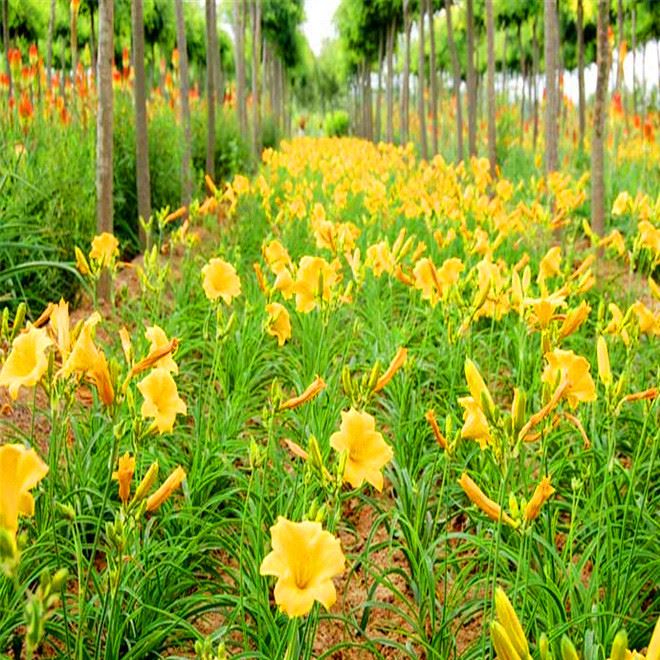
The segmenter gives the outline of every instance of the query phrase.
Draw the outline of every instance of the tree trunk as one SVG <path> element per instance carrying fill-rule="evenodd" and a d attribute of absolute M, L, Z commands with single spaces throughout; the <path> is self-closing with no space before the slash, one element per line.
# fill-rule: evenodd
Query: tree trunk
<path fill-rule="evenodd" d="M 545 124 L 545 147 L 546 153 L 545 166 L 546 174 L 557 170 L 558 160 L 558 112 L 557 70 L 556 29 L 557 16 L 556 7 L 556 0 L 545 0 L 544 7 L 544 21 L 545 27 L 544 46 L 546 73 L 546 101 Z"/>
<path fill-rule="evenodd" d="M 51 0 L 50 5 L 50 9 L 48 29 L 47 42 L 46 68 L 47 72 L 47 78 L 49 89 L 52 77 L 53 57 L 53 40 L 55 23 L 56 13 L 56 0 Z"/>
<path fill-rule="evenodd" d="M 246 92 L 245 57 L 245 0 L 235 0 L 234 5 L 235 56 L 236 74 L 236 105 L 240 130 L 242 136 L 246 138 L 248 134 L 247 117 Z"/>
<path fill-rule="evenodd" d="M 379 36 L 378 72 L 377 83 L 376 101 L 375 138 L 376 142 L 381 142 L 382 126 L 382 78 L 384 59 L 384 44 L 385 38 L 382 31 Z"/>
<path fill-rule="evenodd" d="M 364 66 L 364 99 L 366 138 L 369 140 L 373 140 L 373 112 L 371 86 L 371 68 L 369 63 L 365 61 Z"/>
<path fill-rule="evenodd" d="M 430 88 L 431 100 L 430 104 L 432 131 L 432 140 L 431 145 L 432 151 L 432 155 L 438 154 L 438 137 L 439 133 L 438 124 L 438 100 L 437 81 L 434 18 L 433 0 L 427 0 L 427 4 L 429 31 L 430 57 L 429 66 Z"/>
<path fill-rule="evenodd" d="M 424 160 L 428 159 L 428 146 L 426 130 L 426 117 L 424 91 L 425 87 L 425 37 L 424 33 L 425 13 L 423 10 L 423 3 L 420 2 L 418 27 L 419 31 L 418 40 L 419 44 L 418 59 L 418 111 L 420 127 L 420 138 L 421 156 Z"/>
<path fill-rule="evenodd" d="M 387 67 L 386 90 L 387 118 L 386 121 L 386 138 L 389 143 L 392 143 L 394 139 L 393 124 L 394 101 L 393 90 L 394 67 L 393 60 L 393 55 L 396 26 L 394 19 L 388 30 L 386 52 Z"/>
<path fill-rule="evenodd" d="M 477 155 L 476 137 L 477 133 L 477 110 L 476 75 L 474 61 L 474 21 L 473 0 L 467 0 L 466 6 L 467 52 L 467 102 L 468 124 L 468 148 L 470 157 Z"/>
<path fill-rule="evenodd" d="M 452 62 L 454 91 L 456 100 L 456 122 L 457 144 L 457 153 L 456 158 L 457 162 L 461 162 L 464 156 L 463 139 L 463 130 L 462 109 L 460 88 L 461 82 L 460 66 L 456 46 L 454 39 L 450 0 L 445 0 L 445 11 L 447 26 L 447 40 Z"/>
<path fill-rule="evenodd" d="M 3 44 L 6 62 L 6 70 L 8 78 L 9 88 L 9 97 L 13 97 L 13 83 L 10 64 L 9 51 L 10 47 L 9 34 L 9 15 L 8 0 L 2 0 L 2 13 L 3 35 Z"/>
<path fill-rule="evenodd" d="M 409 123 L 410 69 L 410 51 L 411 29 L 411 22 L 409 14 L 409 0 L 403 0 L 403 12 L 405 49 L 404 56 L 403 73 L 401 97 L 401 143 L 406 144 L 409 139 Z"/>
<path fill-rule="evenodd" d="M 532 70 L 533 88 L 533 110 L 534 114 L 533 137 L 533 148 L 535 151 L 537 143 L 539 128 L 538 94 L 539 51 L 539 47 L 537 33 L 537 20 L 535 15 L 532 24 L 532 36 L 533 58 Z"/>
<path fill-rule="evenodd" d="M 624 27 L 623 4 L 622 0 L 617 0 L 617 21 L 618 43 L 617 69 L 616 78 L 616 91 L 621 92 L 623 81 L 623 61 L 621 57 L 622 53 L 622 48 L 624 40 Z"/>
<path fill-rule="evenodd" d="M 525 83 L 526 61 L 522 42 L 521 29 L 521 23 L 518 24 L 517 36 L 520 60 L 520 67 L 522 79 L 521 99 L 520 120 L 520 127 L 521 141 L 524 137 L 524 126 L 525 104 Z"/>
<path fill-rule="evenodd" d="M 91 61 L 92 70 L 96 76 L 97 64 L 97 60 L 96 39 L 94 21 L 94 14 L 93 7 L 91 4 L 89 8 L 90 12 L 90 39 Z"/>
<path fill-rule="evenodd" d="M 261 41 L 261 4 L 260 0 L 253 0 L 251 4 L 252 34 L 252 88 L 253 120 L 252 147 L 255 158 L 259 159 L 261 151 L 261 130 L 260 113 L 259 90 L 259 71 L 260 55 L 259 48 Z"/>
<path fill-rule="evenodd" d="M 182 179 L 182 206 L 189 207 L 192 196 L 191 149 L 191 123 L 189 101 L 189 81 L 187 47 L 183 11 L 183 0 L 176 0 L 176 22 L 177 44 L 179 55 L 179 70 L 180 80 L 181 114 L 183 129 Z"/>
<path fill-rule="evenodd" d="M 138 212 L 139 218 L 147 222 L 151 214 L 150 194 L 150 183 L 146 102 L 146 78 L 145 74 L 143 0 L 133 0 L 132 5 L 133 61 L 135 79 L 134 92 L 136 127 L 136 173 Z M 138 223 L 138 229 L 142 248 L 146 247 L 147 237 L 140 221 Z"/>
<path fill-rule="evenodd" d="M 113 35 L 114 27 L 113 0 L 99 0 L 99 71 L 97 84 L 98 94 L 96 174 L 97 209 L 97 229 L 99 233 L 113 231 L 113 62 L 114 58 Z M 102 300 L 110 300 L 111 285 L 109 272 L 105 270 L 100 281 L 98 292 Z"/>
<path fill-rule="evenodd" d="M 214 181 L 215 177 L 216 110 L 216 91 L 215 52 L 217 48 L 217 25 L 215 0 L 206 0 L 205 4 L 206 16 L 206 42 L 207 46 L 206 55 L 207 76 L 206 74 L 207 118 L 206 163 L 205 166 L 206 172 Z"/>
<path fill-rule="evenodd" d="M 591 223 L 592 229 L 597 235 L 602 236 L 604 232 L 604 213 L 605 207 L 604 192 L 604 150 L 606 109 L 605 107 L 607 91 L 609 66 L 608 57 L 608 41 L 607 37 L 608 25 L 608 0 L 598 0 L 597 47 L 597 84 L 594 111 L 593 133 L 591 159 L 592 198 L 591 203 Z"/>
<path fill-rule="evenodd" d="M 586 121 L 586 106 L 585 91 L 584 68 L 585 64 L 584 43 L 584 15 L 583 0 L 577 0 L 577 37 L 578 59 L 578 91 L 579 97 L 578 101 L 579 119 L 579 140 L 580 150 L 584 145 L 584 140 Z"/>
<path fill-rule="evenodd" d="M 632 45 L 631 43 L 632 51 L 632 108 L 635 115 L 637 114 L 637 92 L 636 69 L 636 50 L 637 46 L 636 29 L 636 8 L 634 3 L 631 9 L 631 15 Z"/>
<path fill-rule="evenodd" d="M 71 3 L 70 8 L 71 13 L 70 20 L 71 59 L 71 75 L 72 81 L 75 87 L 77 69 L 78 56 L 77 47 L 77 22 L 79 6 L 78 4 Z"/>
<path fill-rule="evenodd" d="M 496 101 L 495 94 L 495 59 L 494 32 L 495 32 L 492 0 L 486 0 L 487 42 L 488 53 L 487 62 L 488 110 L 488 149 L 491 177 L 496 178 L 497 159 L 496 146 L 496 109 L 495 105 Z"/>

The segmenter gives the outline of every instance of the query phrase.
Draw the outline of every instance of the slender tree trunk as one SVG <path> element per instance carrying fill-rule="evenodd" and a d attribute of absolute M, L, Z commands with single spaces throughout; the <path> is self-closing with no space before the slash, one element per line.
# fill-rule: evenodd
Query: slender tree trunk
<path fill-rule="evenodd" d="M 520 118 L 520 125 L 521 141 L 524 137 L 525 95 L 525 83 L 526 61 L 522 42 L 521 29 L 521 24 L 518 23 L 517 38 L 520 57 L 520 67 L 522 79 L 521 101 Z"/>
<path fill-rule="evenodd" d="M 533 58 L 532 70 L 533 88 L 533 110 L 534 114 L 533 133 L 533 150 L 536 150 L 539 128 L 538 89 L 539 61 L 539 47 L 537 33 L 537 20 L 535 15 L 532 24 L 532 36 Z"/>
<path fill-rule="evenodd" d="M 632 51 L 632 108 L 635 115 L 637 114 L 637 92 L 636 69 L 636 50 L 637 46 L 636 29 L 636 7 L 634 3 L 631 8 L 631 15 L 632 45 L 631 43 Z"/>
<path fill-rule="evenodd" d="M 585 87 L 584 70 L 585 64 L 584 41 L 584 15 L 583 0 L 577 0 L 577 36 L 578 58 L 578 100 L 579 122 L 579 141 L 580 149 L 583 149 L 586 123 L 586 110 Z"/>
<path fill-rule="evenodd" d="M 70 6 L 70 11 L 71 13 L 70 18 L 71 60 L 72 64 L 71 69 L 71 76 L 73 84 L 75 85 L 76 79 L 78 58 L 77 45 L 77 23 L 79 4 L 72 2 Z"/>
<path fill-rule="evenodd" d="M 405 49 L 404 57 L 402 86 L 401 97 L 401 143 L 406 144 L 409 139 L 409 113 L 410 79 L 410 51 L 411 29 L 411 22 L 409 14 L 409 0 L 403 0 L 403 13 Z"/>
<path fill-rule="evenodd" d="M 456 122 L 457 144 L 457 153 L 456 158 L 457 162 L 461 162 L 464 156 L 463 139 L 463 125 L 461 95 L 460 91 L 461 81 L 460 66 L 455 41 L 454 42 L 451 6 L 450 0 L 445 0 L 445 11 L 447 26 L 447 40 L 452 62 L 454 91 L 456 100 Z"/>
<path fill-rule="evenodd" d="M 216 133 L 216 93 L 215 84 L 216 80 L 215 69 L 215 52 L 217 48 L 217 25 L 215 0 L 206 0 L 205 6 L 206 14 L 206 42 L 207 46 L 206 57 L 207 73 L 206 77 L 207 95 L 207 130 L 206 153 L 206 173 L 215 180 L 215 155 Z"/>
<path fill-rule="evenodd" d="M 508 33 L 505 25 L 503 32 L 503 37 L 502 64 L 501 68 L 502 78 L 501 82 L 502 86 L 501 90 L 504 101 L 505 107 L 508 103 L 507 76 L 507 49 Z"/>
<path fill-rule="evenodd" d="M 96 76 L 97 64 L 97 59 L 96 38 L 95 29 L 94 14 L 93 5 L 90 5 L 89 9 L 90 11 L 90 39 L 91 61 L 92 70 Z"/>
<path fill-rule="evenodd" d="M 259 159 L 261 151 L 261 129 L 260 112 L 259 89 L 259 70 L 260 56 L 259 47 L 261 43 L 261 0 L 253 0 L 251 4 L 252 32 L 252 91 L 253 113 L 253 122 L 252 147 L 255 158 Z"/>
<path fill-rule="evenodd" d="M 244 138 L 248 136 L 246 93 L 245 56 L 245 4 L 246 0 L 236 0 L 233 5 L 234 11 L 235 51 L 236 77 L 236 105 L 240 130 L 241 134 Z"/>
<path fill-rule="evenodd" d="M 488 150 L 491 176 L 495 179 L 497 171 L 496 134 L 495 80 L 495 52 L 494 35 L 495 29 L 494 25 L 493 4 L 492 0 L 486 0 L 487 43 L 488 53 L 487 71 L 488 101 Z"/>
<path fill-rule="evenodd" d="M 177 44 L 179 55 L 179 70 L 180 80 L 181 114 L 183 129 L 182 185 L 182 206 L 189 207 L 192 195 L 191 148 L 191 123 L 189 101 L 189 81 L 187 47 L 183 10 L 183 0 L 176 0 L 176 22 Z"/>
<path fill-rule="evenodd" d="M 438 98 L 437 81 L 434 18 L 433 0 L 427 0 L 427 6 L 429 30 L 430 59 L 429 64 L 430 90 L 431 100 L 430 104 L 432 131 L 432 142 L 431 140 L 432 155 L 437 155 L 439 146 L 438 141 L 439 132 L 438 127 Z"/>
<path fill-rule="evenodd" d="M 477 145 L 476 141 L 477 131 L 477 103 L 476 76 L 474 60 L 474 21 L 473 0 L 467 0 L 466 6 L 467 52 L 467 103 L 468 125 L 468 149 L 470 157 L 477 155 Z"/>
<path fill-rule="evenodd" d="M 616 83 L 616 91 L 621 92 L 623 81 L 623 69 L 622 50 L 624 39 L 624 23 L 623 4 L 622 0 L 617 0 L 617 15 L 618 49 Z"/>
<path fill-rule="evenodd" d="M 545 0 L 544 9 L 545 37 L 546 95 L 545 130 L 545 145 L 546 155 L 545 164 L 546 174 L 557 170 L 558 162 L 558 120 L 557 111 L 558 107 L 557 74 L 556 25 L 557 18 L 556 7 L 556 0 Z"/>
<path fill-rule="evenodd" d="M 593 133 L 591 159 L 592 196 L 591 205 L 591 220 L 592 230 L 598 235 L 602 236 L 604 232 L 605 195 L 604 184 L 604 154 L 606 103 L 609 70 L 607 33 L 608 29 L 608 0 L 598 0 L 597 47 L 597 84 L 594 111 Z"/>
<path fill-rule="evenodd" d="M 396 23 L 394 19 L 388 29 L 386 52 L 387 66 L 386 91 L 387 114 L 386 125 L 386 138 L 389 143 L 392 143 L 394 139 L 393 122 L 394 102 L 393 90 L 394 68 L 393 57 Z"/>
<path fill-rule="evenodd" d="M 365 85 L 364 87 L 365 97 L 364 102 L 366 126 L 366 136 L 368 140 L 373 141 L 373 110 L 372 97 L 371 74 L 371 67 L 369 63 L 365 61 L 364 70 L 364 81 Z"/>
<path fill-rule="evenodd" d="M 3 35 L 3 44 L 6 62 L 6 70 L 8 78 L 9 88 L 9 97 L 13 97 L 13 83 L 10 64 L 9 49 L 10 49 L 9 32 L 9 13 L 8 0 L 2 0 L 2 13 Z"/>
<path fill-rule="evenodd" d="M 134 86 L 134 92 L 136 127 L 136 173 L 138 212 L 139 218 L 147 221 L 151 215 L 149 157 L 148 152 L 148 134 L 146 104 L 146 83 L 144 49 L 144 35 L 143 0 L 133 0 L 132 5 L 133 61 L 135 79 Z M 138 223 L 138 229 L 142 247 L 146 247 L 147 237 L 140 221 Z"/>
<path fill-rule="evenodd" d="M 113 38 L 114 24 L 113 9 L 114 0 L 99 0 L 99 54 L 97 134 L 96 173 L 97 213 L 97 229 L 99 233 L 113 231 L 113 87 L 112 80 L 114 55 Z M 110 300 L 110 276 L 106 269 L 99 283 L 99 294 L 102 300 Z"/>
<path fill-rule="evenodd" d="M 424 32 L 425 14 L 422 3 L 420 0 L 419 17 L 419 22 L 418 27 L 419 31 L 418 40 L 419 44 L 418 59 L 418 111 L 420 127 L 420 138 L 421 156 L 424 160 L 428 159 L 428 145 L 426 129 L 426 113 L 424 93 L 425 85 L 425 37 Z"/>
<path fill-rule="evenodd" d="M 377 81 L 376 104 L 376 108 L 375 112 L 376 116 L 375 137 L 376 142 L 381 142 L 382 126 L 382 78 L 384 59 L 385 37 L 382 31 L 379 36 L 378 74 Z"/>
<path fill-rule="evenodd" d="M 50 9 L 47 40 L 47 46 L 46 65 L 48 86 L 50 87 L 52 77 L 53 57 L 53 40 L 55 23 L 56 13 L 56 0 L 51 0 L 50 5 Z"/>

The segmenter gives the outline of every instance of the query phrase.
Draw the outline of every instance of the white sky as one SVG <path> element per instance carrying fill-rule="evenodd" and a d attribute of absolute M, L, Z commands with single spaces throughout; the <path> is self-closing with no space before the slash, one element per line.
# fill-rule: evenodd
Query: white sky
<path fill-rule="evenodd" d="M 307 38 L 310 46 L 312 50 L 316 55 L 320 54 L 322 44 L 324 39 L 331 38 L 336 34 L 333 22 L 333 17 L 336 10 L 339 5 L 340 0 L 305 0 L 304 6 L 306 19 L 303 25 L 303 31 Z"/>

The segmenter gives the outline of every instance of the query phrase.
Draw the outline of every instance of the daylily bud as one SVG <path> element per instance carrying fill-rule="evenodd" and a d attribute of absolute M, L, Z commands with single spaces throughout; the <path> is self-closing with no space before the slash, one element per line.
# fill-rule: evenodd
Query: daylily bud
<path fill-rule="evenodd" d="M 515 650 L 517 654 L 520 658 L 527 658 L 529 654 L 529 647 L 520 621 L 511 603 L 506 594 L 502 589 L 498 587 L 495 593 L 495 602 L 496 614 Z"/>
<path fill-rule="evenodd" d="M 151 465 L 138 487 L 132 500 L 132 504 L 136 504 L 146 497 L 151 489 L 158 475 L 159 467 L 158 462 L 154 461 Z"/>
<path fill-rule="evenodd" d="M 514 436 L 516 436 L 525 423 L 526 411 L 526 393 L 519 388 L 514 388 L 514 395 L 511 410 L 512 428 Z"/>
<path fill-rule="evenodd" d="M 597 353 L 598 373 L 601 381 L 607 388 L 611 385 L 613 381 L 607 345 L 607 343 L 602 335 L 597 338 Z"/>
<path fill-rule="evenodd" d="M 21 302 L 18 306 L 16 312 L 13 323 L 11 332 L 9 338 L 9 340 L 11 343 L 21 329 L 25 320 L 27 307 L 25 303 Z"/>
<path fill-rule="evenodd" d="M 565 635 L 563 635 L 561 640 L 561 644 L 560 648 L 561 650 L 562 660 L 579 660 L 579 657 L 573 644 L 569 638 Z"/>
<path fill-rule="evenodd" d="M 503 660 L 519 660 L 519 657 L 504 627 L 499 622 L 495 621 L 490 625 L 491 637 L 497 657 Z"/>
<path fill-rule="evenodd" d="M 550 651 L 548 638 L 546 634 L 542 633 L 540 637 L 539 644 L 539 651 L 541 660 L 553 660 L 553 657 Z"/>
<path fill-rule="evenodd" d="M 627 655 L 628 647 L 627 635 L 625 630 L 620 630 L 616 635 L 612 645 L 612 648 L 610 654 L 610 660 L 625 660 Z"/>

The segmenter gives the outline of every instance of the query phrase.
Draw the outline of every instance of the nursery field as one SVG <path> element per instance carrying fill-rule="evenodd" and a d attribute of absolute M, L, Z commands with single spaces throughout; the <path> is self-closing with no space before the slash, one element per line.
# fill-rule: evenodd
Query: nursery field
<path fill-rule="evenodd" d="M 486 158 L 450 165 L 440 157 L 421 162 L 409 148 L 348 138 L 300 138 L 265 151 L 258 173 L 217 187 L 207 178 L 208 197 L 185 210 L 157 213 L 146 227 L 150 247 L 131 263 L 120 262 L 118 240 L 105 233 L 75 251 L 86 293 L 76 305 L 54 299 L 39 317 L 5 311 L 1 327 L 0 656 L 85 658 L 230 657 L 257 658 L 648 658 L 660 658 L 660 521 L 658 384 L 660 373 L 660 201 L 656 191 L 622 190 L 613 200 L 611 228 L 601 239 L 588 228 L 587 178 L 554 173 L 492 180 Z M 111 301 L 95 295 L 107 268 L 113 276 Z"/>

